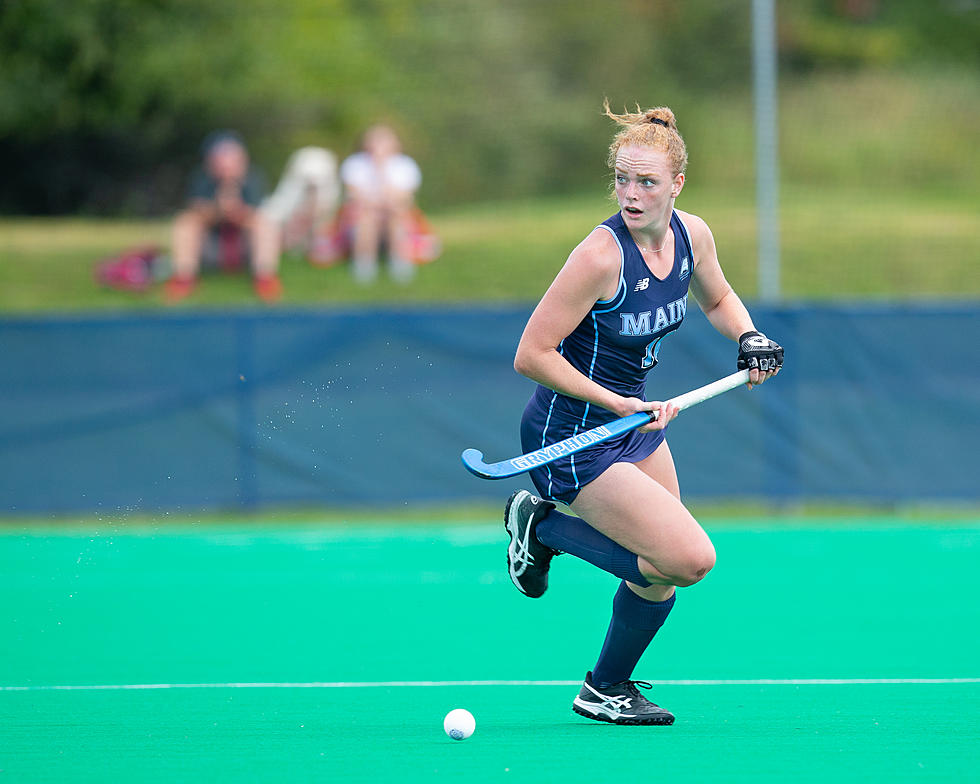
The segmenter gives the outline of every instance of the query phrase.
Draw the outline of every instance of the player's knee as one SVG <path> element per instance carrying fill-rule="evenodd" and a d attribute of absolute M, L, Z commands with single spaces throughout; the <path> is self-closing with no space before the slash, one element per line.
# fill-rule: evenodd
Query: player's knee
<path fill-rule="evenodd" d="M 671 576 L 678 587 L 686 587 L 697 583 L 705 577 L 715 564 L 716 555 L 713 547 L 708 542 L 707 546 L 692 552 L 679 563 Z"/>

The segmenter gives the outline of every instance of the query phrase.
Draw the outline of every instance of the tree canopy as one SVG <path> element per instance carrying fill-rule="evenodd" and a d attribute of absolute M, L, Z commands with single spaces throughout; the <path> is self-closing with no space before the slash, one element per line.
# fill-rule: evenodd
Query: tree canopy
<path fill-rule="evenodd" d="M 605 96 L 615 105 L 665 103 L 707 117 L 711 100 L 750 93 L 751 33 L 748 0 L 612 0 L 591 6 L 564 0 L 294 0 L 286 4 L 265 0 L 8 0 L 0 6 L 0 161 L 6 174 L 0 183 L 0 210 L 10 213 L 110 212 L 155 213 L 174 208 L 205 133 L 219 127 L 234 127 L 246 137 L 255 158 L 274 174 L 294 147 L 312 142 L 348 154 L 365 125 L 384 118 L 404 134 L 408 150 L 424 165 L 430 204 L 577 189 L 604 170 L 604 147 L 610 130 L 598 111 Z M 947 0 L 924 4 L 915 0 L 802 0 L 779 8 L 780 59 L 784 74 L 949 63 L 975 73 L 980 61 L 980 13 L 976 6 Z"/>

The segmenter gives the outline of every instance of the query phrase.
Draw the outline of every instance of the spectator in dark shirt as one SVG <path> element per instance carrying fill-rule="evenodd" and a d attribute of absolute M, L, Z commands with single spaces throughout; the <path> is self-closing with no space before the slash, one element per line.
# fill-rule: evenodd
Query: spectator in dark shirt
<path fill-rule="evenodd" d="M 281 285 L 278 275 L 280 242 L 278 226 L 257 208 L 265 195 L 264 183 L 249 161 L 249 156 L 242 140 L 234 132 L 222 131 L 209 136 L 203 147 L 203 167 L 193 175 L 188 192 L 188 206 L 175 218 L 172 241 L 173 275 L 167 286 L 167 295 L 171 302 L 182 299 L 192 293 L 202 266 L 232 269 L 249 265 L 256 293 L 267 302 L 281 297 Z"/>

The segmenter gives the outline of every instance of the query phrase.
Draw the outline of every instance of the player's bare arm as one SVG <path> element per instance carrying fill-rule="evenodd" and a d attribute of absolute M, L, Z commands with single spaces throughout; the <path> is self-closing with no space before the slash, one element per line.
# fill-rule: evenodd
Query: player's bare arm
<path fill-rule="evenodd" d="M 716 330 L 733 340 L 737 340 L 739 335 L 754 328 L 750 315 L 725 277 L 720 265 L 713 236 L 707 224 L 698 216 L 678 211 L 690 233 L 694 257 L 694 268 L 692 276 L 691 291 L 702 310 Z"/>
<path fill-rule="evenodd" d="M 689 230 L 695 258 L 691 284 L 691 292 L 711 324 L 722 334 L 737 342 L 745 335 L 759 334 L 746 308 L 725 277 L 719 261 L 713 235 L 704 220 L 694 215 L 678 211 Z M 778 373 L 779 368 L 775 366 L 771 369 L 750 368 L 750 385 L 759 384 Z"/>
<path fill-rule="evenodd" d="M 611 299 L 618 292 L 621 267 L 619 249 L 607 232 L 596 230 L 575 248 L 532 314 L 522 336 L 515 356 L 514 367 L 517 372 L 562 394 L 595 404 L 622 416 L 645 410 L 660 409 L 660 401 L 645 402 L 635 398 L 625 398 L 605 388 L 588 378 L 571 365 L 558 351 L 558 346 L 576 327 L 598 301 Z M 663 428 L 677 413 L 672 407 L 648 427 L 655 429 Z"/>

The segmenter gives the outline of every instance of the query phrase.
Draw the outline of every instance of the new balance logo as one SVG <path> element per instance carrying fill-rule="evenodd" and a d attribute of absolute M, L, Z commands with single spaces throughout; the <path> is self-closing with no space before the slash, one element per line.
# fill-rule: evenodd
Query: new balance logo
<path fill-rule="evenodd" d="M 648 277 L 638 280 L 634 289 L 634 292 L 638 292 L 644 290 L 646 290 L 649 286 L 650 279 Z"/>

